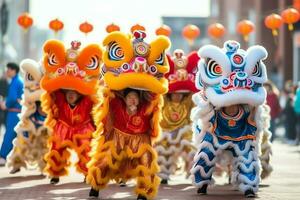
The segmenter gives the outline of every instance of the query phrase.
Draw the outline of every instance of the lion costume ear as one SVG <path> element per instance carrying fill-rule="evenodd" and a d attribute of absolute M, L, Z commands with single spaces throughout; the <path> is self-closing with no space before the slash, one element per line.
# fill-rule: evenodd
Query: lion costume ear
<path fill-rule="evenodd" d="M 25 77 L 24 76 L 24 81 L 27 81 L 33 78 L 34 81 L 40 81 L 40 80 L 42 76 L 42 71 L 41 71 L 39 63 L 34 60 L 30 59 L 23 59 L 20 64 L 20 68 L 23 73 Z M 31 76 L 30 78 L 26 76 Z"/>
<path fill-rule="evenodd" d="M 167 37 L 163 36 L 159 36 L 159 37 L 150 43 L 150 50 L 151 50 L 147 60 L 149 61 L 147 62 L 151 65 L 153 64 L 157 66 L 159 72 L 163 73 L 167 73 L 169 70 L 168 61 L 165 52 L 170 46 L 170 41 Z"/>
<path fill-rule="evenodd" d="M 65 64 L 66 57 L 65 54 L 65 48 L 63 43 L 57 40 L 50 40 L 46 42 L 43 49 L 44 51 L 44 64 L 46 71 L 55 71 L 57 67 L 62 66 Z"/>
<path fill-rule="evenodd" d="M 84 70 L 85 71 L 90 75 L 99 75 L 100 71 L 100 66 L 102 59 L 102 50 L 99 45 L 95 44 L 91 44 L 87 46 L 80 52 L 80 53 L 77 59 L 77 63 L 80 69 Z"/>
<path fill-rule="evenodd" d="M 188 63 L 186 69 L 188 72 L 194 74 L 197 68 L 198 62 L 200 60 L 200 56 L 199 58 L 197 51 L 191 51 L 193 52 L 189 53 L 188 57 L 187 55 Z"/>

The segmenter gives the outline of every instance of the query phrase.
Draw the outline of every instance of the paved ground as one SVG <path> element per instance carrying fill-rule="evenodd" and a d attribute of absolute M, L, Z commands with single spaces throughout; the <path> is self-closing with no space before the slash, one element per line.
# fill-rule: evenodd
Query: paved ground
<path fill-rule="evenodd" d="M 62 178 L 60 184 L 54 186 L 49 184 L 49 179 L 42 176 L 35 170 L 23 170 L 19 173 L 15 175 L 9 175 L 9 169 L 5 167 L 0 168 L 0 199 L 7 200 L 14 199 L 30 200 L 34 199 L 49 200 L 60 200 L 64 199 L 69 200 L 86 199 L 90 188 L 83 181 L 83 177 L 77 173 L 72 169 L 69 177 Z M 280 142 L 275 142 L 274 147 L 274 155 L 273 159 L 274 171 L 270 178 L 262 182 L 257 199 L 261 199 L 300 200 L 300 147 L 287 145 Z M 161 186 L 159 192 L 157 199 L 166 200 L 192 200 L 190 199 L 200 200 L 213 199 L 217 200 L 229 199 L 233 200 L 238 199 L 243 199 L 243 195 L 238 192 L 233 190 L 229 185 L 226 185 L 226 179 L 217 179 L 217 185 L 208 189 L 209 195 L 205 196 L 197 196 L 195 187 L 191 186 L 189 180 L 185 180 L 182 176 L 174 177 L 169 186 Z M 130 199 L 132 200 L 136 198 L 133 192 L 133 184 L 129 184 L 127 188 L 121 188 L 114 184 L 110 184 L 106 190 L 102 190 L 100 196 L 106 199 Z"/>

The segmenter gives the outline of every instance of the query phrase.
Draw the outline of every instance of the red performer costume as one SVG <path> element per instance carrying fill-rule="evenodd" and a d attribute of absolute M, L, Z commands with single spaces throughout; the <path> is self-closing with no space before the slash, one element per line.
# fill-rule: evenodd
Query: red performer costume
<path fill-rule="evenodd" d="M 88 155 L 91 148 L 90 143 L 92 138 L 92 134 L 95 130 L 92 112 L 93 106 L 98 103 L 97 93 L 98 89 L 100 72 L 99 68 L 102 51 L 98 45 L 92 44 L 79 51 L 80 42 L 72 41 L 72 48 L 65 50 L 64 45 L 60 42 L 55 40 L 47 41 L 44 47 L 44 58 L 45 74 L 41 82 L 42 88 L 46 91 L 42 97 L 42 105 L 44 110 L 47 114 L 46 125 L 52 130 L 52 134 L 49 140 L 49 151 L 45 158 L 47 162 L 46 171 L 52 178 L 50 182 L 54 184 L 59 181 L 59 177 L 67 174 L 68 170 L 70 153 L 68 149 L 74 149 L 78 156 L 78 161 L 76 165 L 77 170 L 86 176 L 87 172 L 86 164 L 90 159 Z"/>
<path fill-rule="evenodd" d="M 53 130 L 51 151 L 53 152 L 57 151 L 60 155 L 64 155 L 61 160 L 57 160 L 53 159 L 54 163 L 50 167 L 48 170 L 50 170 L 53 176 L 60 176 L 65 173 L 66 169 L 62 170 L 56 168 L 55 166 L 60 166 L 64 163 L 67 167 L 68 165 L 69 153 L 66 148 L 73 148 L 76 152 L 79 158 L 77 165 L 77 170 L 85 175 L 87 171 L 86 164 L 89 160 L 88 152 L 90 151 L 90 141 L 92 137 L 92 134 L 95 130 L 95 128 L 91 114 L 91 111 L 93 107 L 93 101 L 87 96 L 82 97 L 76 106 L 72 109 L 66 100 L 65 95 L 61 90 L 55 92 L 55 103 L 58 109 L 57 118 L 57 122 Z"/>

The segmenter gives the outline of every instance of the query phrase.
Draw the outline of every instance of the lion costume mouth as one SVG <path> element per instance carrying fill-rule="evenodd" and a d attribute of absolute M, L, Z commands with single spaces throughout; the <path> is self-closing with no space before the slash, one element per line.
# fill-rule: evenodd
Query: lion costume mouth
<path fill-rule="evenodd" d="M 168 83 L 166 79 L 162 78 L 159 80 L 153 76 L 143 73 L 127 73 L 121 74 L 117 76 L 110 72 L 107 72 L 104 77 L 105 82 L 108 87 L 114 90 L 122 90 L 126 88 L 133 88 L 137 89 L 150 91 L 159 94 L 163 94 L 167 93 L 168 89 Z"/>

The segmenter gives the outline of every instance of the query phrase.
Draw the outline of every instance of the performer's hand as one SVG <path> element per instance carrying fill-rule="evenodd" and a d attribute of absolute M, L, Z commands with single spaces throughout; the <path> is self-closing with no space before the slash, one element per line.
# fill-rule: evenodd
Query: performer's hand
<path fill-rule="evenodd" d="M 0 108 L 3 110 L 6 110 L 6 106 L 4 101 L 3 100 L 0 104 Z"/>

